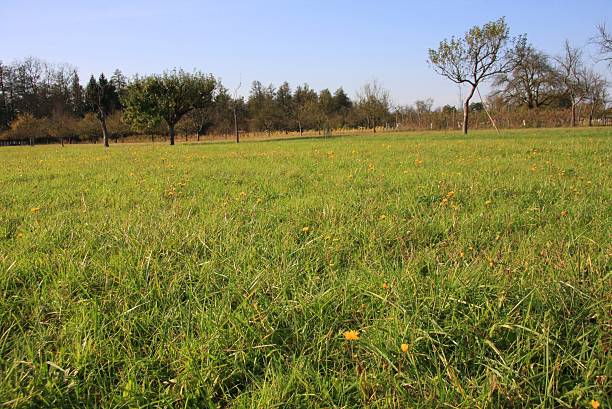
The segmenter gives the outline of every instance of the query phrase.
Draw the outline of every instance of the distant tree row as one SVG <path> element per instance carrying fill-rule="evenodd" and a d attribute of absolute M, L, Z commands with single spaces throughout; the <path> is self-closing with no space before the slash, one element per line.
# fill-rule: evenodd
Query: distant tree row
<path fill-rule="evenodd" d="M 468 93 L 464 102 L 463 132 L 467 134 L 470 101 L 481 83 L 492 81 L 494 90 L 489 99 L 510 108 L 525 107 L 530 110 L 547 107 L 571 109 L 571 126 L 576 126 L 577 110 L 581 104 L 589 104 L 589 125 L 591 125 L 595 110 L 605 109 L 607 101 L 607 82 L 605 77 L 587 65 L 582 50 L 571 46 L 566 40 L 563 54 L 552 58 L 528 44 L 526 35 L 510 38 L 509 29 L 503 17 L 499 20 L 472 27 L 461 37 L 442 40 L 437 49 L 429 49 L 429 62 L 436 72 L 457 84 L 468 86 Z M 600 54 L 603 60 L 610 62 L 610 36 L 602 25 L 594 42 L 600 46 Z"/>
<path fill-rule="evenodd" d="M 53 65 L 35 58 L 0 65 L 0 138 L 26 139 L 97 140 L 101 138 L 106 147 L 110 140 L 138 134 L 146 135 L 165 134 L 173 145 L 177 133 L 197 136 L 212 134 L 235 135 L 237 141 L 243 132 L 295 132 L 314 131 L 327 134 L 333 130 L 344 129 L 413 128 L 445 129 L 460 127 L 467 133 L 470 112 L 476 115 L 480 124 L 485 113 L 492 123 L 496 118 L 502 127 L 518 123 L 510 114 L 520 115 L 523 126 L 534 123 L 552 126 L 565 123 L 561 118 L 567 110 L 567 124 L 575 127 L 579 119 L 587 118 L 590 126 L 596 116 L 605 116 L 608 108 L 608 84 L 604 76 L 588 65 L 582 51 L 566 42 L 562 55 L 551 57 L 528 43 L 525 36 L 511 37 L 504 18 L 471 28 L 461 37 L 443 40 L 436 49 L 429 49 L 429 62 L 435 71 L 468 90 L 461 109 L 448 105 L 433 110 L 433 99 L 418 100 L 411 106 L 393 105 L 389 92 L 376 81 L 366 84 L 351 99 L 341 86 L 333 92 L 328 89 L 316 91 L 306 83 L 293 88 L 286 81 L 277 87 L 253 81 L 248 97 L 233 95 L 211 74 L 173 70 L 158 74 L 128 78 L 118 69 L 108 78 L 103 74 L 91 78 L 83 88 L 76 68 L 68 64 Z M 605 26 L 600 26 L 593 41 L 598 47 L 600 60 L 612 67 L 612 40 Z M 484 100 L 474 102 L 473 97 L 480 94 L 478 86 L 488 81 L 493 90 Z"/>

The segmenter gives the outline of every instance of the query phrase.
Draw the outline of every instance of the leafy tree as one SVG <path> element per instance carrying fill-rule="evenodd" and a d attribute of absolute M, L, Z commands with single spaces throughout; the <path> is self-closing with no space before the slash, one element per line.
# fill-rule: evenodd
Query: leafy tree
<path fill-rule="evenodd" d="M 266 131 L 269 135 L 279 121 L 279 112 L 277 108 L 275 88 L 271 84 L 265 88 L 259 81 L 254 81 L 252 85 L 250 95 L 248 101 L 248 108 L 252 124 L 255 129 Z"/>
<path fill-rule="evenodd" d="M 342 87 L 336 90 L 333 97 L 334 109 L 337 119 L 337 126 L 341 128 L 346 125 L 348 116 L 353 107 L 353 103 L 345 92 Z"/>
<path fill-rule="evenodd" d="M 125 93 L 128 83 L 127 79 L 120 69 L 116 69 L 113 73 L 110 80 L 111 84 L 115 87 L 117 93 L 120 97 L 120 100 Z"/>
<path fill-rule="evenodd" d="M 70 102 L 71 112 L 73 116 L 81 117 L 86 113 L 87 107 L 85 99 L 85 91 L 80 83 L 80 79 L 77 71 L 75 70 L 73 74 L 70 89 Z"/>
<path fill-rule="evenodd" d="M 510 72 L 514 68 L 516 61 L 513 57 L 518 54 L 516 50 L 525 46 L 526 39 L 523 35 L 513 39 L 509 38 L 509 30 L 504 18 L 500 18 L 496 21 L 486 23 L 481 27 L 475 26 L 468 30 L 462 38 L 453 38 L 441 41 L 437 49 L 429 49 L 429 63 L 437 73 L 458 84 L 468 84 L 470 89 L 464 103 L 464 114 L 463 131 L 465 135 L 468 131 L 469 104 L 479 84 L 495 76 Z"/>
<path fill-rule="evenodd" d="M 122 101 L 125 108 L 125 119 L 136 128 L 143 128 L 150 127 L 159 122 L 164 121 L 167 125 L 170 137 L 170 146 L 175 144 L 175 126 L 184 115 L 198 108 L 205 108 L 213 103 L 213 95 L 217 82 L 213 76 L 198 72 L 188 73 L 182 70 L 174 70 L 158 75 L 154 75 L 134 79 L 127 87 Z"/>
<path fill-rule="evenodd" d="M 293 98 L 289 84 L 285 82 L 277 89 L 275 96 L 275 104 L 276 104 L 279 122 L 280 127 L 287 133 L 291 127 L 294 114 L 294 107 Z"/>
<path fill-rule="evenodd" d="M 311 126 L 315 121 L 318 109 L 318 97 L 316 92 L 309 87 L 307 83 L 297 87 L 294 93 L 293 99 L 295 106 L 294 116 L 301 136 L 303 135 L 303 130 Z"/>
<path fill-rule="evenodd" d="M 100 125 L 102 129 L 104 147 L 109 147 L 109 135 L 106 122 L 107 118 L 119 105 L 119 98 L 114 86 L 107 80 L 104 74 L 100 74 L 98 81 L 92 75 L 85 91 L 86 96 L 86 100 L 90 110 L 95 113 Z"/>

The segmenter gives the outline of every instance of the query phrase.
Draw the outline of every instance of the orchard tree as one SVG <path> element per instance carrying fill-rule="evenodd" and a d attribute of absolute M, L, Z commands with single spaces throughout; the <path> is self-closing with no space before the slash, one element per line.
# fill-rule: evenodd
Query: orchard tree
<path fill-rule="evenodd" d="M 557 75 L 562 85 L 562 91 L 571 103 L 571 126 L 575 128 L 576 124 L 577 107 L 584 101 L 587 100 L 590 94 L 591 83 L 588 80 L 588 73 L 584 65 L 582 50 L 572 47 L 568 41 L 565 41 L 564 54 L 555 58 L 557 65 Z"/>
<path fill-rule="evenodd" d="M 599 47 L 599 55 L 600 61 L 603 61 L 607 63 L 609 68 L 612 68 L 612 34 L 607 28 L 605 24 L 600 24 L 597 28 L 598 33 L 594 39 L 594 43 Z"/>
<path fill-rule="evenodd" d="M 519 53 L 516 57 L 516 64 L 512 71 L 508 73 L 502 73 L 494 79 L 494 87 L 499 89 L 492 95 L 502 97 L 503 101 L 518 106 L 522 105 L 530 109 L 539 108 L 551 102 L 557 94 L 557 83 L 555 73 L 547 55 L 542 52 L 537 50 L 533 46 L 529 45 L 516 51 Z"/>
<path fill-rule="evenodd" d="M 357 94 L 357 108 L 361 115 L 365 120 L 367 127 L 373 130 L 374 134 L 376 131 L 376 127 L 381 124 L 389 113 L 389 109 L 391 104 L 389 91 L 384 88 L 375 80 L 370 83 L 366 83 Z"/>
<path fill-rule="evenodd" d="M 487 23 L 482 26 L 475 26 L 468 30 L 462 38 L 453 38 L 441 41 L 437 49 L 429 49 L 429 63 L 437 73 L 460 85 L 466 84 L 470 87 L 463 106 L 464 110 L 463 133 L 467 134 L 468 130 L 469 110 L 469 104 L 479 84 L 501 74 L 511 72 L 516 64 L 517 50 L 525 46 L 526 40 L 525 36 L 520 36 L 516 38 L 510 38 L 509 29 L 503 17 L 495 21 Z"/>
<path fill-rule="evenodd" d="M 85 91 L 87 104 L 90 110 L 95 113 L 102 130 L 104 147 L 109 147 L 109 136 L 107 126 L 107 118 L 113 111 L 119 107 L 119 99 L 116 91 L 114 87 L 106 78 L 104 74 L 100 74 L 98 81 L 92 75 Z"/>
<path fill-rule="evenodd" d="M 199 72 L 189 73 L 182 70 L 172 70 L 159 75 L 153 75 L 134 79 L 127 87 L 123 96 L 124 116 L 127 122 L 137 128 L 152 127 L 155 123 L 165 122 L 168 128 L 170 139 L 170 146 L 175 144 L 175 126 L 183 116 L 195 109 L 209 107 L 213 102 L 213 97 L 217 82 L 213 76 Z"/>

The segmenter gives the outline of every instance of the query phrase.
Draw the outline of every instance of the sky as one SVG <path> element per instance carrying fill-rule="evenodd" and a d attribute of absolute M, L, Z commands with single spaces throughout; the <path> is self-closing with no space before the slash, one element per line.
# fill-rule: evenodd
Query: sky
<path fill-rule="evenodd" d="M 606 23 L 612 27 L 612 0 L 515 0 L 511 1 L 485 0 L 424 1 L 394 0 L 365 1 L 331 0 L 324 1 L 288 0 L 181 0 L 167 1 L 145 0 L 86 0 L 0 0 L 0 60 L 6 63 L 32 56 L 54 63 L 69 63 L 77 67 L 84 83 L 93 72 L 111 74 L 117 67 L 127 75 L 156 73 L 175 68 L 207 72 L 221 78 L 224 85 L 231 90 L 242 84 L 238 94 L 247 95 L 253 80 L 278 85 L 287 80 L 293 87 L 306 82 L 317 90 L 328 88 L 333 91 L 342 86 L 351 97 L 367 82 L 376 80 L 390 91 L 395 104 L 411 104 L 418 99 L 434 98 L 434 106 L 458 105 L 460 93 L 456 85 L 436 74 L 427 64 L 427 49 L 436 47 L 442 39 L 461 35 L 469 28 L 505 16 L 512 35 L 525 34 L 534 46 L 553 56 L 561 53 L 564 41 L 568 39 L 575 46 L 585 46 L 596 31 L 597 24 Z M 590 63 L 595 51 L 588 48 L 585 56 Z M 599 71 L 609 73 L 602 65 Z"/>

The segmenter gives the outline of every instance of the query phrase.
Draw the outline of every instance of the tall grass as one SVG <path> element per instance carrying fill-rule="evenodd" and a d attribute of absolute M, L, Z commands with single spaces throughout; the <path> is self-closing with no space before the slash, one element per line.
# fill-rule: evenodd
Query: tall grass
<path fill-rule="evenodd" d="M 595 399 L 605 408 L 611 406 L 611 281 L 610 130 L 551 130 L 475 134 L 379 135 L 237 144 L 117 145 L 106 151 L 96 145 L 0 149 L 0 403 L 7 407 L 402 407 L 587 407 Z M 350 341 L 342 335 L 346 330 L 359 330 L 359 339 Z"/>

